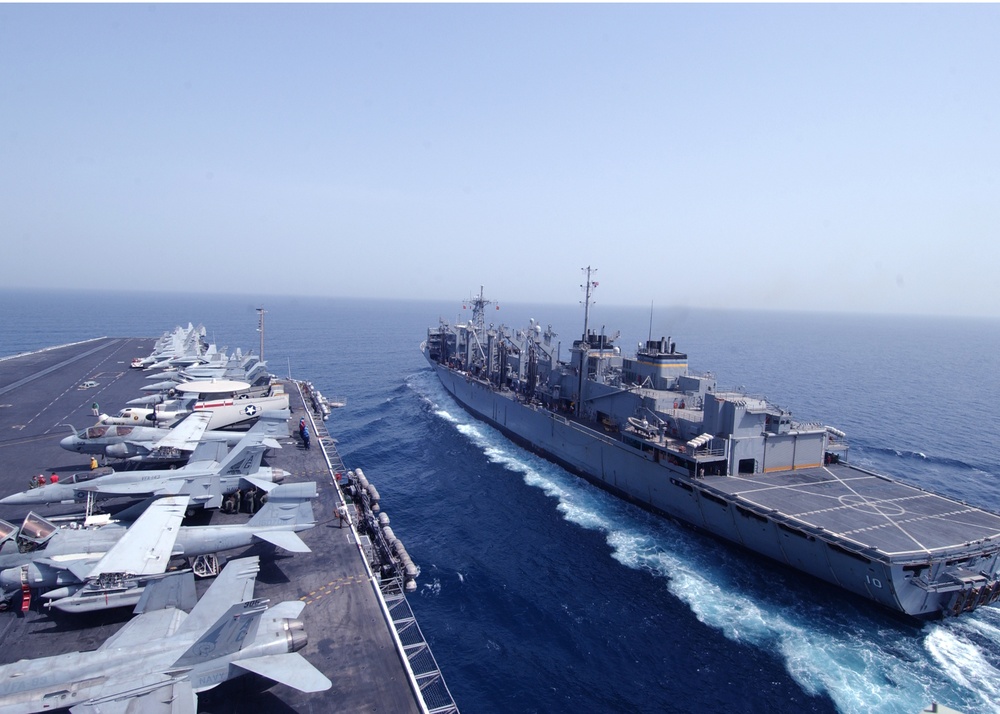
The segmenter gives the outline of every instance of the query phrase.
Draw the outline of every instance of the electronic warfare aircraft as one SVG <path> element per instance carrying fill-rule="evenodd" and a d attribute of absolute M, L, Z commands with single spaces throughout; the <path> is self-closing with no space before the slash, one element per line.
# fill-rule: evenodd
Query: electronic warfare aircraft
<path fill-rule="evenodd" d="M 32 511 L 19 529 L 0 519 L 0 602 L 6 602 L 20 594 L 23 611 L 31 590 L 35 590 L 53 606 L 67 612 L 91 611 L 136 604 L 149 577 L 163 575 L 172 557 L 182 557 L 191 560 L 198 575 L 218 574 L 217 559 L 201 557 L 259 542 L 266 542 L 292 552 L 311 552 L 296 533 L 315 527 L 315 517 L 311 501 L 318 494 L 315 482 L 297 482 L 274 487 L 262 508 L 247 523 L 200 526 L 180 526 L 189 498 L 185 495 L 154 500 L 131 526 L 111 523 L 97 527 L 60 527 Z"/>
<path fill-rule="evenodd" d="M 168 576 L 148 585 L 132 619 L 95 650 L 54 655 L 0 666 L 0 714 L 26 713 L 68 708 L 77 713 L 149 711 L 181 713 L 197 711 L 197 694 L 250 671 L 305 692 L 326 691 L 333 683 L 298 652 L 309 641 L 300 615 L 306 604 L 301 601 L 286 601 L 267 609 L 267 600 L 252 598 L 259 561 L 257 557 L 231 560 L 189 613 L 183 612 L 194 600 L 193 575 L 189 572 Z"/>
<path fill-rule="evenodd" d="M 60 446 L 68 451 L 144 463 L 169 463 L 187 460 L 200 443 L 206 441 L 221 441 L 232 447 L 248 434 L 258 434 L 278 438 L 289 437 L 288 422 L 291 413 L 287 410 L 276 410 L 262 413 L 255 424 L 247 431 L 211 430 L 207 428 L 212 418 L 212 411 L 205 410 L 191 413 L 170 428 L 150 426 L 133 426 L 98 424 L 79 431 L 73 429 L 73 435 L 60 440 Z"/>

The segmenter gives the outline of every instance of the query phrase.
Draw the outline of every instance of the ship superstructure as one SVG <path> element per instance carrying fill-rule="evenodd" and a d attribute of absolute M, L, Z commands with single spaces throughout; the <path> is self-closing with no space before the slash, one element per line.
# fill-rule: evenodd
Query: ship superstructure
<path fill-rule="evenodd" d="M 568 361 L 561 361 L 555 332 L 533 321 L 522 331 L 485 324 L 487 301 L 482 292 L 471 300 L 473 318 L 468 323 L 430 328 L 421 349 L 448 391 L 471 415 L 486 421 L 517 442 L 619 496 L 651 510 L 678 519 L 898 611 L 920 618 L 959 614 L 1000 599 L 1000 515 L 919 488 L 847 463 L 848 442 L 843 431 L 817 422 L 801 421 L 765 398 L 740 391 L 720 391 L 713 376 L 693 373 L 671 336 L 641 343 L 632 357 L 623 356 L 614 335 L 593 332 L 588 325 L 591 293 L 596 284 L 587 268 L 584 332 L 572 342 Z"/>

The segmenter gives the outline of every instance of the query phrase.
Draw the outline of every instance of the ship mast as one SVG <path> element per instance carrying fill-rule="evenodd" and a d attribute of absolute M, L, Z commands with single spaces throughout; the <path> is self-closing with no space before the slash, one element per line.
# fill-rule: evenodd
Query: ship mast
<path fill-rule="evenodd" d="M 586 274 L 586 282 L 581 287 L 585 289 L 585 300 L 584 302 L 585 312 L 583 338 L 580 345 L 581 354 L 580 359 L 578 393 L 575 412 L 578 417 L 582 415 L 583 387 L 587 366 L 587 358 L 589 347 L 588 335 L 589 331 L 589 311 L 591 302 L 592 290 L 597 287 L 598 283 L 591 280 L 592 274 L 596 273 L 598 269 L 593 269 L 588 266 L 582 269 Z"/>
<path fill-rule="evenodd" d="M 262 306 L 256 309 L 259 315 L 259 324 L 257 330 L 259 334 L 259 340 L 260 344 L 259 349 L 259 358 L 262 363 L 264 360 L 264 316 L 267 311 Z"/>
<path fill-rule="evenodd" d="M 478 351 L 484 365 L 488 367 L 488 360 L 483 345 L 485 338 L 485 307 L 493 302 L 486 300 L 483 293 L 484 288 L 481 285 L 479 296 L 470 298 L 473 311 L 473 322 L 472 338 L 475 343 L 475 347 Z M 466 357 L 467 363 L 471 362 L 471 352 Z M 469 348 L 473 347 L 470 342 Z"/>
<path fill-rule="evenodd" d="M 481 335 L 485 330 L 485 307 L 492 302 L 483 298 L 483 286 L 481 286 L 479 296 L 470 299 L 473 309 L 473 322 L 477 335 Z"/>

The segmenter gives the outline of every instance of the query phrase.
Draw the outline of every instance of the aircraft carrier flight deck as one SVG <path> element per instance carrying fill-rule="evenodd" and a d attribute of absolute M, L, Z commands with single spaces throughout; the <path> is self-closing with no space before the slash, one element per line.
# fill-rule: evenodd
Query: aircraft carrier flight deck
<path fill-rule="evenodd" d="M 335 479 L 364 464 L 344 466 L 306 383 L 280 380 L 289 396 L 291 437 L 279 439 L 282 448 L 269 450 L 264 462 L 290 473 L 285 482 L 316 481 L 319 494 L 313 503 L 317 526 L 299 534 L 313 552 L 292 554 L 268 545 L 221 553 L 220 562 L 258 553 L 262 559 L 254 596 L 269 599 L 271 606 L 288 599 L 306 602 L 302 615 L 309 642 L 300 653 L 334 684 L 328 691 L 307 694 L 251 673 L 199 694 L 199 712 L 458 712 L 403 593 L 403 579 L 387 581 L 371 555 L 377 548 L 364 532 L 365 516 Z M 92 406 L 96 401 L 102 412 L 113 413 L 137 396 L 150 373 L 130 368 L 132 359 L 150 353 L 154 338 L 103 338 L 0 359 L 0 497 L 25 490 L 34 475 L 57 473 L 61 480 L 89 469 L 89 456 L 60 449 L 59 441 L 70 433 L 68 424 L 79 429 L 95 424 Z M 131 608 L 72 614 L 46 608 L 37 593 L 24 613 L 18 601 L 0 615 L 0 664 L 74 651 L 95 649 L 132 617 Z M 18 526 L 31 509 L 48 518 L 82 511 L 80 504 L 0 507 L 0 519 Z M 211 510 L 199 516 L 198 524 L 245 522 L 250 516 Z M 311 449 L 304 449 L 296 427 L 304 417 L 313 435 Z M 336 514 L 338 506 L 346 502 L 353 522 L 342 526 Z M 207 588 L 211 578 L 198 581 L 199 595 Z M 175 558 L 171 567 L 187 567 Z M 378 473 L 366 475 L 377 483 Z"/>

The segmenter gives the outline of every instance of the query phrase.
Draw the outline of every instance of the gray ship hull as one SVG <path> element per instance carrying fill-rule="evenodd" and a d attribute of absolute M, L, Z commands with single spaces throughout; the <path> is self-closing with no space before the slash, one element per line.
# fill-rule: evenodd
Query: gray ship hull
<path fill-rule="evenodd" d="M 620 433 L 599 431 L 586 422 L 519 397 L 516 393 L 436 361 L 424 344 L 423 352 L 447 391 L 468 413 L 500 430 L 507 437 L 619 497 L 657 513 L 674 518 L 916 619 L 966 612 L 1000 597 L 998 552 L 1000 548 L 1000 516 L 842 463 L 825 463 L 750 476 L 693 474 L 639 439 L 623 439 Z"/>

